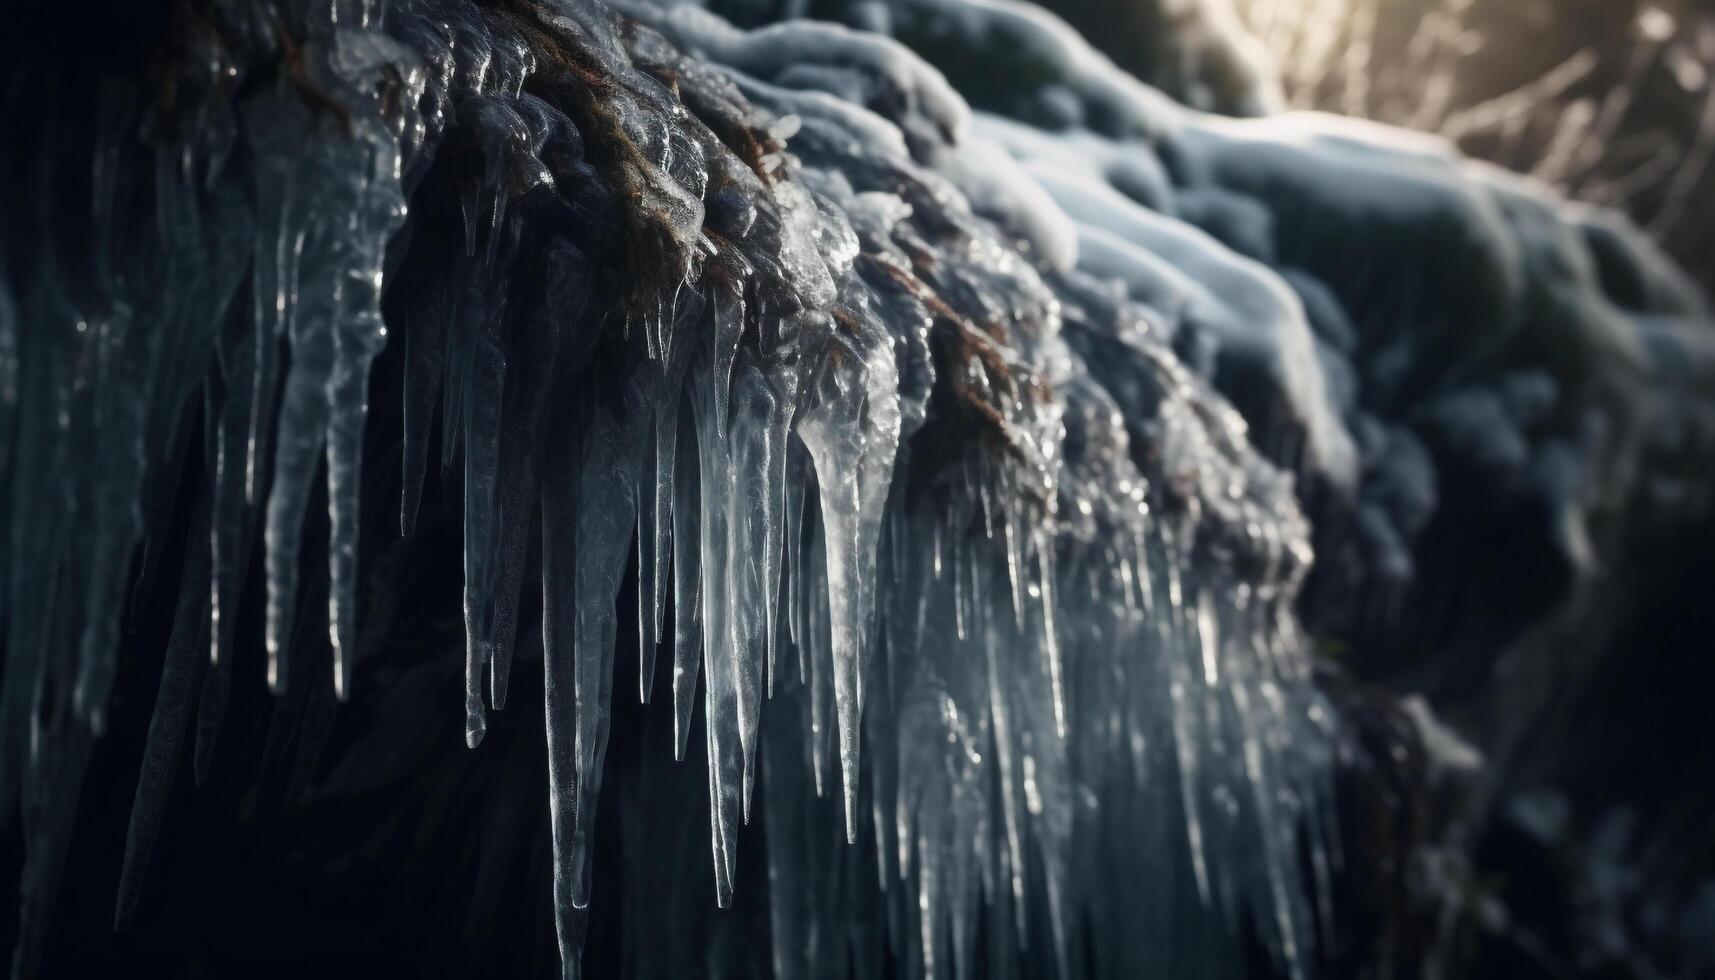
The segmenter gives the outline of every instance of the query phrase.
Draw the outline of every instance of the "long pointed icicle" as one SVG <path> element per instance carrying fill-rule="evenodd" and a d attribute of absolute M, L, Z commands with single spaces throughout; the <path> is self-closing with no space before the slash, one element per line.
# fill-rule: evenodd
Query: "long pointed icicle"
<path fill-rule="evenodd" d="M 474 338 L 471 361 L 472 383 L 492 393 L 490 397 L 467 400 L 463 422 L 464 467 L 464 615 L 466 639 L 465 672 L 466 745 L 474 749 L 486 731 L 481 687 L 494 651 L 494 591 L 499 570 L 499 507 L 498 494 L 506 363 L 500 340 L 505 304 L 499 297 L 479 315 L 479 335 Z"/>
<path fill-rule="evenodd" d="M 85 510 L 74 529 L 86 558 L 95 569 L 116 566 L 128 556 L 142 529 L 134 496 L 147 459 L 143 433 L 138 431 L 144 412 L 126 409 L 125 400 L 141 395 L 146 405 L 148 388 L 156 382 L 161 338 L 169 326 L 156 320 L 156 304 L 119 302 L 125 257 L 118 253 L 126 239 L 121 227 L 99 239 L 94 257 L 94 296 L 79 303 L 77 331 L 88 336 L 88 361 L 81 369 L 92 391 L 87 449 L 101 468 L 80 502 Z M 103 731 L 107 703 L 116 671 L 121 585 L 116 576 L 104 575 L 89 580 L 78 597 L 84 608 L 78 639 L 72 708 L 98 735 Z M 92 178 L 94 220 L 120 220 L 123 216 L 114 212 L 125 178 L 121 172 L 129 121 L 135 110 L 134 97 L 116 85 L 102 92 Z"/>
<path fill-rule="evenodd" d="M 649 581 L 639 581 L 640 677 L 640 699 L 647 704 L 651 696 L 658 645 L 662 642 L 668 604 L 676 599 L 669 592 L 669 570 L 677 567 L 677 523 L 681 518 L 677 502 L 683 476 L 680 468 L 682 397 L 685 375 L 696 346 L 690 343 L 670 345 L 653 407 L 652 463 L 644 468 L 651 475 L 638 499 L 639 513 L 650 510 L 648 521 L 640 521 L 640 536 L 647 522 L 650 540 L 639 539 L 640 558 L 648 551 L 647 561 L 640 561 L 640 576 L 644 567 L 649 570 Z M 688 303 L 672 312 L 672 327 L 665 329 L 668 338 L 683 324 L 692 329 L 700 319 L 702 305 Z"/>
<path fill-rule="evenodd" d="M 724 426 L 715 426 L 719 410 L 713 394 L 725 380 L 693 371 L 691 401 L 695 415 L 700 483 L 700 537 L 703 674 L 711 815 L 711 839 L 719 908 L 731 907 L 742 790 L 743 767 L 740 731 L 739 638 L 732 602 L 735 574 L 731 522 L 735 505 L 732 464 Z"/>
<path fill-rule="evenodd" d="M 115 931 L 124 931 L 128 926 L 141 893 L 143 882 L 161 827 L 164 810 L 182 754 L 182 744 L 202 684 L 210 631 L 210 612 L 207 598 L 211 576 L 211 557 L 206 549 L 194 546 L 208 536 L 210 502 L 206 494 L 199 494 L 191 517 L 186 560 L 154 711 L 150 721 L 142 764 L 131 811 L 115 911 Z"/>
<path fill-rule="evenodd" d="M 826 579 L 831 612 L 835 694 L 839 729 L 839 742 L 848 840 L 855 842 L 859 719 L 862 705 L 861 678 L 863 674 L 881 519 L 901 429 L 892 345 L 874 338 L 840 338 L 812 395 L 816 400 L 799 422 L 798 433 L 815 462 L 827 555 Z"/>
<path fill-rule="evenodd" d="M 695 704 L 694 699 L 700 670 L 702 641 L 701 514 L 699 455 L 695 426 L 678 424 L 673 532 L 674 632 L 672 682 L 675 759 L 682 761 Z M 691 411 L 675 402 L 675 410 Z"/>
<path fill-rule="evenodd" d="M 550 818 L 553 848 L 553 903 L 556 931 L 562 964 L 575 963 L 581 956 L 581 944 L 574 928 L 576 909 L 572 854 L 578 817 L 575 698 L 575 661 L 577 538 L 577 489 L 579 448 L 570 436 L 548 440 L 544 450 L 542 493 L 542 569 L 545 714 L 545 730 L 548 749 Z"/>
<path fill-rule="evenodd" d="M 202 681 L 197 707 L 196 735 L 193 756 L 193 770 L 196 786 L 202 786 L 210 773 L 224 722 L 231 689 L 234 658 L 230 655 L 210 665 Z"/>
<path fill-rule="evenodd" d="M 734 373 L 727 438 L 729 457 L 726 524 L 729 537 L 728 596 L 729 630 L 733 638 L 733 667 L 736 679 L 738 735 L 743 762 L 742 814 L 748 822 L 755 772 L 755 756 L 768 644 L 765 610 L 778 585 L 778 561 L 769 558 L 781 546 L 776 484 L 770 482 L 778 468 L 774 461 L 783 454 L 775 443 L 776 419 L 789 411 L 760 368 L 746 357 L 741 357 Z"/>
<path fill-rule="evenodd" d="M 282 691 L 286 682 L 286 647 L 292 637 L 303 517 L 325 451 L 330 526 L 328 548 L 330 570 L 329 633 L 333 651 L 335 692 L 343 699 L 348 693 L 351 655 L 356 641 L 359 479 L 370 363 L 387 339 L 380 306 L 386 245 L 405 217 L 397 138 L 381 123 L 373 105 L 355 104 L 344 134 L 329 135 L 324 145 L 280 147 L 280 133 L 297 131 L 310 109 L 276 93 L 274 111 L 258 113 L 251 140 L 285 156 L 281 166 L 286 195 L 279 207 L 274 256 L 289 256 L 297 272 L 295 288 L 276 282 L 276 310 L 290 344 L 291 364 L 283 389 L 266 521 L 267 604 L 265 633 L 270 687 Z M 388 40 L 368 35 L 337 35 L 324 82 L 360 91 L 378 75 L 410 73 L 411 53 Z M 312 188 L 324 189 L 324 196 L 311 199 Z"/>
<path fill-rule="evenodd" d="M 532 531 L 540 524 L 539 507 L 546 508 L 543 498 L 549 454 L 542 430 L 554 428 L 546 423 L 554 396 L 559 393 L 553 382 L 559 370 L 580 367 L 589 351 L 577 348 L 569 351 L 562 317 L 580 314 L 587 295 L 587 284 L 578 279 L 577 270 L 583 268 L 581 254 L 561 243 L 533 252 L 550 280 L 558 284 L 544 307 L 514 321 L 513 357 L 509 359 L 500 447 L 500 582 L 494 601 L 494 646 L 491 659 L 490 702 L 496 711 L 506 704 L 524 573 L 530 556 Z M 571 488 L 563 483 L 555 492 L 568 493 Z M 570 362 L 562 366 L 562 353 Z"/>
<path fill-rule="evenodd" d="M 610 721 L 614 651 L 617 634 L 616 604 L 636 523 L 637 487 L 636 474 L 643 446 L 640 404 L 628 398 L 623 420 L 596 393 L 583 420 L 585 447 L 579 474 L 576 567 L 576 624 L 574 690 L 576 729 L 576 821 L 571 850 L 572 901 L 580 909 L 589 903 L 596 802 L 599 794 Z"/>
<path fill-rule="evenodd" d="M 397 141 L 377 122 L 369 121 L 368 142 L 359 153 L 368 159 L 344 233 L 352 250 L 337 290 L 331 373 L 326 384 L 329 414 L 326 440 L 330 521 L 330 636 L 333 654 L 333 688 L 341 701 L 349 697 L 352 663 L 357 644 L 359 515 L 361 506 L 360 478 L 371 363 L 386 342 L 387 332 L 382 318 L 381 296 L 387 244 L 405 218 L 405 202 L 399 182 L 400 159 Z"/>
<path fill-rule="evenodd" d="M 209 546 L 213 562 L 210 593 L 212 623 L 209 656 L 212 664 L 218 667 L 223 661 L 230 663 L 237 625 L 239 595 L 247 569 L 257 510 L 247 499 L 246 488 L 250 430 L 248 416 L 250 387 L 254 369 L 251 351 L 255 338 L 236 340 L 230 356 L 223 350 L 228 395 L 220 413 L 217 430 L 213 491 L 215 515 L 211 523 Z"/>
<path fill-rule="evenodd" d="M 656 468 L 660 453 L 657 445 L 659 436 L 655 429 L 655 411 L 651 407 L 645 449 L 637 472 L 635 541 L 637 610 L 636 617 L 639 654 L 638 703 L 648 703 L 652 686 L 659 635 L 656 626 L 660 606 L 661 566 L 667 560 L 658 548 L 670 546 L 667 535 L 657 529 L 658 510 L 656 506 L 658 478 Z"/>
<path fill-rule="evenodd" d="M 490 652 L 490 704 L 496 712 L 505 708 L 514 649 L 517 642 L 518 619 L 524 574 L 529 556 L 532 529 L 536 519 L 538 486 L 535 469 L 536 453 L 519 444 L 528 438 L 521 433 L 509 436 L 503 432 L 501 458 L 502 480 L 499 531 L 500 566 L 494 599 L 492 648 Z"/>
<path fill-rule="evenodd" d="M 251 114 L 247 135 L 258 156 L 271 170 L 260 182 L 265 194 L 278 194 L 278 200 L 263 199 L 258 230 L 256 290 L 258 311 L 252 412 L 246 480 L 247 497 L 254 503 L 263 496 L 261 477 L 263 439 L 259 430 L 267 424 L 265 403 L 281 337 L 290 337 L 294 368 L 286 381 L 276 423 L 273 491 L 267 497 L 264 538 L 267 587 L 265 635 L 269 687 L 278 693 L 285 681 L 284 647 L 292 633 L 291 615 L 296 605 L 299 538 L 311 480 L 325 430 L 325 397 L 320 387 L 333 352 L 325 330 L 318 330 L 319 319 L 301 327 L 300 270 L 310 229 L 302 223 L 300 161 L 276 143 L 276 134 L 298 129 L 304 110 L 275 92 L 265 109 Z"/>
<path fill-rule="evenodd" d="M 446 325 L 463 296 L 461 277 L 450 282 L 433 281 L 420 284 L 421 312 L 412 317 L 414 328 L 401 339 L 405 349 L 406 366 L 403 378 L 400 530 L 403 536 L 410 537 L 415 533 L 428 464 L 430 437 L 443 381 Z M 444 433 L 443 438 L 451 438 L 451 433 Z"/>

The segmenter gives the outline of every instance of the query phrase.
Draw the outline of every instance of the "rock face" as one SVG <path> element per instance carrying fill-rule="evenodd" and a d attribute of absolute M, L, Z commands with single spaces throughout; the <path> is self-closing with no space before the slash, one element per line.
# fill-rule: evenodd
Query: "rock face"
<path fill-rule="evenodd" d="M 1422 925 L 1466 892 L 1423 885 L 1425 860 L 1469 861 L 1470 828 L 1421 815 L 1440 782 L 1463 778 L 1458 813 L 1488 820 L 1566 661 L 1586 677 L 1673 568 L 1649 560 L 1650 543 L 1706 519 L 1715 442 L 1715 338 L 1701 297 L 1632 229 L 1422 138 L 1318 115 L 1223 117 L 1187 108 L 1122 72 L 1046 12 L 1003 0 L 897 0 L 769 10 L 533 0 L 351 2 L 308 7 L 213 3 L 138 16 L 162 41 L 145 66 L 20 52 L 9 92 L 0 315 L 0 508 L 7 520 L 0 697 L 0 806 L 22 853 L 15 975 L 148 962 L 256 973 L 279 951 L 387 970 L 811 976 L 1301 976 L 1419 969 L 1451 944 Z M 1398 708 L 1345 673 L 1429 693 Z M 1522 680 L 1467 690 L 1504 659 Z M 1249 78 L 1240 105 L 1266 111 L 1266 79 Z M 115 881 L 121 941 L 102 934 Z"/>

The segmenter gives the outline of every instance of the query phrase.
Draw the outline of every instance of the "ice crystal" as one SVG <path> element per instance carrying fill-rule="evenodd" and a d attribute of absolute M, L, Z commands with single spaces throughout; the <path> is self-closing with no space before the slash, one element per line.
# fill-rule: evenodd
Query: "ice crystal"
<path fill-rule="evenodd" d="M 854 933 L 872 893 L 829 877 L 862 859 L 894 921 L 887 954 L 901 973 L 948 977 L 1052 966 L 1061 975 L 1228 975 L 1253 936 L 1285 976 L 1308 972 L 1334 852 L 1330 783 L 1342 744 L 1337 710 L 1318 689 L 1295 605 L 1312 560 L 1311 498 L 1352 519 L 1364 567 L 1403 579 L 1435 493 L 1433 465 L 1391 402 L 1434 396 L 1427 427 L 1509 466 L 1508 425 L 1535 426 L 1566 393 L 1532 379 L 1454 399 L 1422 373 L 1511 331 L 1540 329 L 1525 305 L 1565 297 L 1586 358 L 1619 349 L 1645 366 L 1636 333 L 1709 354 L 1669 326 L 1702 316 L 1641 245 L 1595 234 L 1529 187 L 1464 167 L 1445 149 L 1310 117 L 1229 120 L 1195 113 L 1120 73 L 1045 13 L 999 0 L 902 0 L 855 17 L 894 36 L 808 20 L 741 30 L 706 10 L 629 4 L 396 0 L 264 15 L 217 3 L 164 98 L 101 92 L 83 204 L 45 172 L 42 215 L 9 220 L 0 348 L 7 534 L 0 808 L 21 806 L 28 844 L 19 964 L 29 973 L 52 902 L 87 758 L 126 660 L 122 599 L 182 548 L 176 609 L 131 819 L 117 915 L 132 913 L 184 745 L 207 774 L 238 658 L 263 656 L 276 693 L 307 682 L 346 698 L 363 671 L 366 542 L 417 534 L 426 480 L 444 479 L 462 527 L 465 739 L 475 753 L 508 688 L 539 587 L 555 911 L 565 971 L 578 971 L 602 796 L 619 631 L 637 629 L 644 700 L 667 644 L 675 751 L 682 756 L 702 694 L 715 906 L 732 903 L 741 861 L 767 862 L 776 975 L 880 974 L 884 961 Z M 1636 438 L 1592 424 L 1528 477 L 1564 510 L 1566 547 L 1576 554 L 1587 499 L 1579 464 Z M 252 554 L 265 571 L 260 642 L 238 626 Z M 1411 294 L 1371 296 L 1363 276 L 1378 261 L 1412 266 Z M 739 854 L 740 827 L 765 814 L 766 853 Z M 371 397 L 372 364 L 392 352 L 386 402 Z M 1628 312 L 1606 298 L 1630 272 L 1640 293 Z M 1648 412 L 1653 395 L 1628 388 L 1613 397 Z M 631 578 L 638 608 L 617 608 Z"/>

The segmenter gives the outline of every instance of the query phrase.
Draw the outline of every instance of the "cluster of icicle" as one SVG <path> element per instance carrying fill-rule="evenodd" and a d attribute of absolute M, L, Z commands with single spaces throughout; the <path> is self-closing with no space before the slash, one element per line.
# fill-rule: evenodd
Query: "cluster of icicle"
<path fill-rule="evenodd" d="M 88 753 L 116 680 L 125 592 L 156 574 L 175 507 L 192 500 L 180 600 L 132 819 L 120 914 L 135 900 L 182 744 L 193 729 L 198 777 L 208 766 L 238 658 L 264 655 L 276 691 L 324 596 L 333 689 L 346 696 L 361 629 L 360 535 L 392 534 L 361 506 L 382 459 L 402 475 L 401 534 L 411 536 L 433 447 L 462 507 L 467 743 L 479 752 L 487 710 L 504 706 L 533 545 L 539 541 L 556 918 L 567 972 L 578 966 L 609 714 L 618 630 L 640 631 L 642 696 L 666 651 L 679 753 L 703 699 L 716 905 L 728 905 L 761 766 L 777 976 L 882 970 L 879 953 L 833 946 L 862 912 L 815 856 L 868 836 L 884 895 L 917 924 L 895 935 L 890 961 L 911 976 L 1054 967 L 1062 975 L 1191 975 L 1175 933 L 1199 934 L 1197 976 L 1237 970 L 1254 935 L 1287 975 L 1305 971 L 1332 856 L 1325 804 L 1336 722 L 1315 691 L 1291 605 L 1311 559 L 1297 483 L 1349 491 L 1357 464 L 1312 318 L 1281 280 L 1167 213 L 1169 144 L 1178 181 L 1202 181 L 1207 224 L 1266 218 L 1233 160 L 1292 149 L 1293 135 L 1195 116 L 1095 59 L 1067 29 L 1037 13 L 987 0 L 866 6 L 871 26 L 926 36 L 925 55 L 971 64 L 952 37 L 995 38 L 1067 76 L 977 119 L 941 73 L 890 37 L 807 20 L 743 31 L 700 9 L 543 0 L 399 0 L 286 9 L 222 2 L 186 29 L 168 101 L 128 88 L 105 93 L 94 130 L 91 226 L 101 233 L 9 261 L 0 303 L 0 392 L 8 530 L 0 736 L 0 811 L 21 804 L 28 839 L 25 923 L 47 917 Z M 387 345 L 402 345 L 402 400 L 382 406 L 399 446 L 365 445 L 371 365 Z M 262 643 L 236 631 L 239 597 L 258 544 L 267 582 Z M 1250 392 L 1270 431 L 1252 431 L 1209 379 Z M 1071 116 L 1109 134 L 1051 138 L 1025 124 Z M 628 567 L 636 567 L 636 613 L 615 610 Z M 179 486 L 186 453 L 202 456 L 201 485 Z M 809 801 L 843 800 L 838 829 Z"/>

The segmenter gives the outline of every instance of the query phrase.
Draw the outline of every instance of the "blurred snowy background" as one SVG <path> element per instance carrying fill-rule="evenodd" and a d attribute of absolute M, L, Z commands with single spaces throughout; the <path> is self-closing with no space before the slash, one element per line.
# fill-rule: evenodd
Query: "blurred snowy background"
<path fill-rule="evenodd" d="M 1715 230 L 1706 218 L 1712 189 L 1711 158 L 1715 153 L 1715 4 L 1706 0 L 1185 0 L 1129 4 L 1100 0 L 1050 0 L 1052 7 L 1124 68 L 1192 103 L 1220 111 L 1251 111 L 1233 80 L 1253 75 L 1233 68 L 1234 60 L 1261 59 L 1280 82 L 1270 96 L 1288 107 L 1332 112 L 1444 135 L 1467 154 L 1540 178 L 1573 199 L 1625 210 L 1707 289 L 1715 284 Z M 1235 26 L 1256 42 L 1232 51 Z M 1203 47 L 1178 43 L 1182 36 L 1203 37 Z M 1149 39 L 1170 37 L 1175 43 L 1151 44 Z"/>

